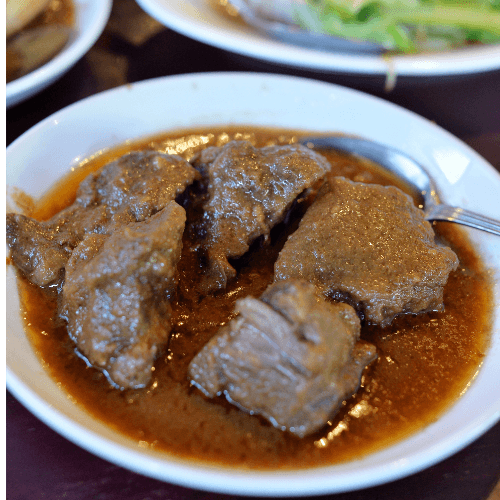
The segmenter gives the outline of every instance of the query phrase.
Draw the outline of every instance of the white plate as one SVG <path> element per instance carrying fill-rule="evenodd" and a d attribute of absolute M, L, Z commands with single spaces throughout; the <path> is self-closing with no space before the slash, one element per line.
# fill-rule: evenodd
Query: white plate
<path fill-rule="evenodd" d="M 465 48 L 436 54 L 387 56 L 323 51 L 283 43 L 265 35 L 252 28 L 233 21 L 213 7 L 215 0 L 137 0 L 143 9 L 166 26 L 182 34 L 197 40 L 229 51 L 267 61 L 305 69 L 332 72 L 405 76 L 425 76 L 456 75 L 488 71 L 500 68 L 500 44 Z"/>
<path fill-rule="evenodd" d="M 8 108 L 25 100 L 38 93 L 53 83 L 71 68 L 94 44 L 104 29 L 110 14 L 113 0 L 73 0 L 75 8 L 75 31 L 64 49 L 52 59 L 42 66 L 26 75 L 11 82 L 6 85 L 6 104 Z"/>
<path fill-rule="evenodd" d="M 500 175 L 484 159 L 453 136 L 427 120 L 382 100 L 342 87 L 305 79 L 259 74 L 233 73 L 205 73 L 162 78 L 117 88 L 76 103 L 46 119 L 19 138 L 7 150 L 7 185 L 17 187 L 37 198 L 71 167 L 95 152 L 127 140 L 178 128 L 242 124 L 352 133 L 401 149 L 428 168 L 440 186 L 443 200 L 497 217 L 500 213 Z M 363 488 L 399 478 L 429 466 L 467 445 L 494 424 L 500 415 L 500 238 L 475 230 L 474 238 L 496 277 L 495 321 L 492 343 L 481 370 L 465 395 L 439 420 L 414 436 L 382 451 L 349 463 L 310 470 L 274 473 L 238 470 L 217 466 L 200 465 L 139 447 L 137 443 L 95 420 L 69 398 L 47 374 L 25 336 L 19 310 L 19 302 L 12 267 L 7 268 L 7 384 L 10 391 L 29 409 L 48 425 L 82 447 L 110 461 L 145 475 L 186 486 L 228 493 L 280 496 L 331 493 Z"/>

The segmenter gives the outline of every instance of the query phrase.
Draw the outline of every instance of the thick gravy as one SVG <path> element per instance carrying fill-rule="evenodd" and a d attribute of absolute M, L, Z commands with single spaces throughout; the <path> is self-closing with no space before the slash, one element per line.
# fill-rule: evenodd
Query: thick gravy
<path fill-rule="evenodd" d="M 239 276 L 223 294 L 201 298 L 194 294 L 192 284 L 199 278 L 198 265 L 189 249 L 194 243 L 186 233 L 180 267 L 180 283 L 178 296 L 174 306 L 174 323 L 171 339 L 164 353 L 157 359 L 152 384 L 144 390 L 120 391 L 112 388 L 102 373 L 88 366 L 76 354 L 64 328 L 54 320 L 56 302 L 22 279 L 20 284 L 26 329 L 35 348 L 53 376 L 75 400 L 96 417 L 135 440 L 139 447 L 150 447 L 190 459 L 243 467 L 263 469 L 312 467 L 346 461 L 392 444 L 437 419 L 465 390 L 479 368 L 488 343 L 492 297 L 492 286 L 470 241 L 455 225 L 438 224 L 435 228 L 438 235 L 449 243 L 460 259 L 459 269 L 451 275 L 445 291 L 445 312 L 397 318 L 389 328 L 363 326 L 362 337 L 377 345 L 379 358 L 368 370 L 358 393 L 322 431 L 302 439 L 281 432 L 259 417 L 249 415 L 228 404 L 223 398 L 210 401 L 188 383 L 187 370 L 189 362 L 220 326 L 233 317 L 233 306 L 236 299 L 250 294 L 258 297 L 272 280 L 273 264 L 287 234 L 282 225 L 273 231 L 271 245 L 263 248 L 255 244 L 250 253 L 237 262 Z M 36 204 L 32 216 L 45 219 L 72 202 L 78 183 L 90 172 L 127 151 L 150 147 L 189 157 L 205 145 L 221 144 L 233 138 L 249 139 L 259 146 L 294 141 L 297 136 L 289 131 L 229 127 L 216 130 L 181 131 L 122 146 L 85 161 Z M 397 182 L 371 165 L 350 157 L 327 153 L 336 173 L 359 181 L 392 184 Z"/>

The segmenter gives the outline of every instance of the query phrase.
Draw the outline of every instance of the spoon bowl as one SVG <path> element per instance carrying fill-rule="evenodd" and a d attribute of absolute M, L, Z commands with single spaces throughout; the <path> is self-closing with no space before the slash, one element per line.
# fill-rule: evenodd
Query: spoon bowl
<path fill-rule="evenodd" d="M 441 203 L 435 181 L 423 166 L 404 153 L 388 146 L 361 138 L 348 136 L 333 136 L 308 137 L 301 139 L 301 143 L 311 148 L 326 149 L 333 149 L 365 158 L 374 162 L 397 176 L 410 185 L 414 192 L 420 199 L 421 205 L 424 211 L 425 219 L 429 221 L 444 221 L 453 222 L 484 231 L 500 236 L 500 221 L 476 213 L 459 207 L 454 207 Z"/>

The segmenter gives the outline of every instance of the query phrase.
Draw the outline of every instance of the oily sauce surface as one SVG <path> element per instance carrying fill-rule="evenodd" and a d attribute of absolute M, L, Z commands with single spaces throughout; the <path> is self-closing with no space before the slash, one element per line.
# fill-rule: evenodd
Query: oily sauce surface
<path fill-rule="evenodd" d="M 186 371 L 190 360 L 217 331 L 219 327 L 232 319 L 235 300 L 248 295 L 259 296 L 272 280 L 274 261 L 286 238 L 283 224 L 273 231 L 270 246 L 262 247 L 257 241 L 249 254 L 235 263 L 240 275 L 223 294 L 201 298 L 193 292 L 193 285 L 199 277 L 199 265 L 193 251 L 189 231 L 185 232 L 183 253 L 179 267 L 180 283 L 174 310 L 172 336 L 164 352 L 156 361 L 152 384 L 145 389 L 121 391 L 112 388 L 101 372 L 88 366 L 75 353 L 73 344 L 55 315 L 56 300 L 20 279 L 20 290 L 28 333 L 35 348 L 53 376 L 75 400 L 95 416 L 136 441 L 139 447 L 150 447 L 190 459 L 258 469 L 299 468 L 332 464 L 352 459 L 396 442 L 433 421 L 455 401 L 470 382 L 479 368 L 489 340 L 492 288 L 486 273 L 466 236 L 455 226 L 443 224 L 436 227 L 437 234 L 448 242 L 460 258 L 460 268 L 451 275 L 445 291 L 445 312 L 398 317 L 389 328 L 363 326 L 361 337 L 377 345 L 379 358 L 365 373 L 362 388 L 320 432 L 302 439 L 277 430 L 258 416 L 249 415 L 228 404 L 223 398 L 209 400 L 189 384 Z M 88 173 L 128 151 L 151 147 L 190 158 L 194 152 L 207 145 L 222 144 L 232 139 L 249 139 L 259 146 L 295 141 L 297 136 L 292 132 L 241 127 L 237 129 L 183 131 L 123 146 L 86 161 L 68 177 L 60 181 L 36 206 L 32 216 L 43 220 L 73 201 L 76 186 Z M 349 157 L 328 153 L 335 175 L 342 175 L 358 181 L 394 184 L 396 180 L 379 172 L 371 165 Z M 295 218 L 307 208 L 299 206 L 295 212 Z"/>

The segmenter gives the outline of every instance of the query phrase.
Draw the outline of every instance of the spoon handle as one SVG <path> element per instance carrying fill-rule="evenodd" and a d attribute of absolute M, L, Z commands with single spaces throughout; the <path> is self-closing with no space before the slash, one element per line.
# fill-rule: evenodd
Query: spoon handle
<path fill-rule="evenodd" d="M 433 205 L 425 209 L 425 218 L 430 221 L 433 220 L 448 221 L 457 223 L 488 232 L 500 236 L 500 221 L 484 216 L 462 208 L 443 205 Z"/>

